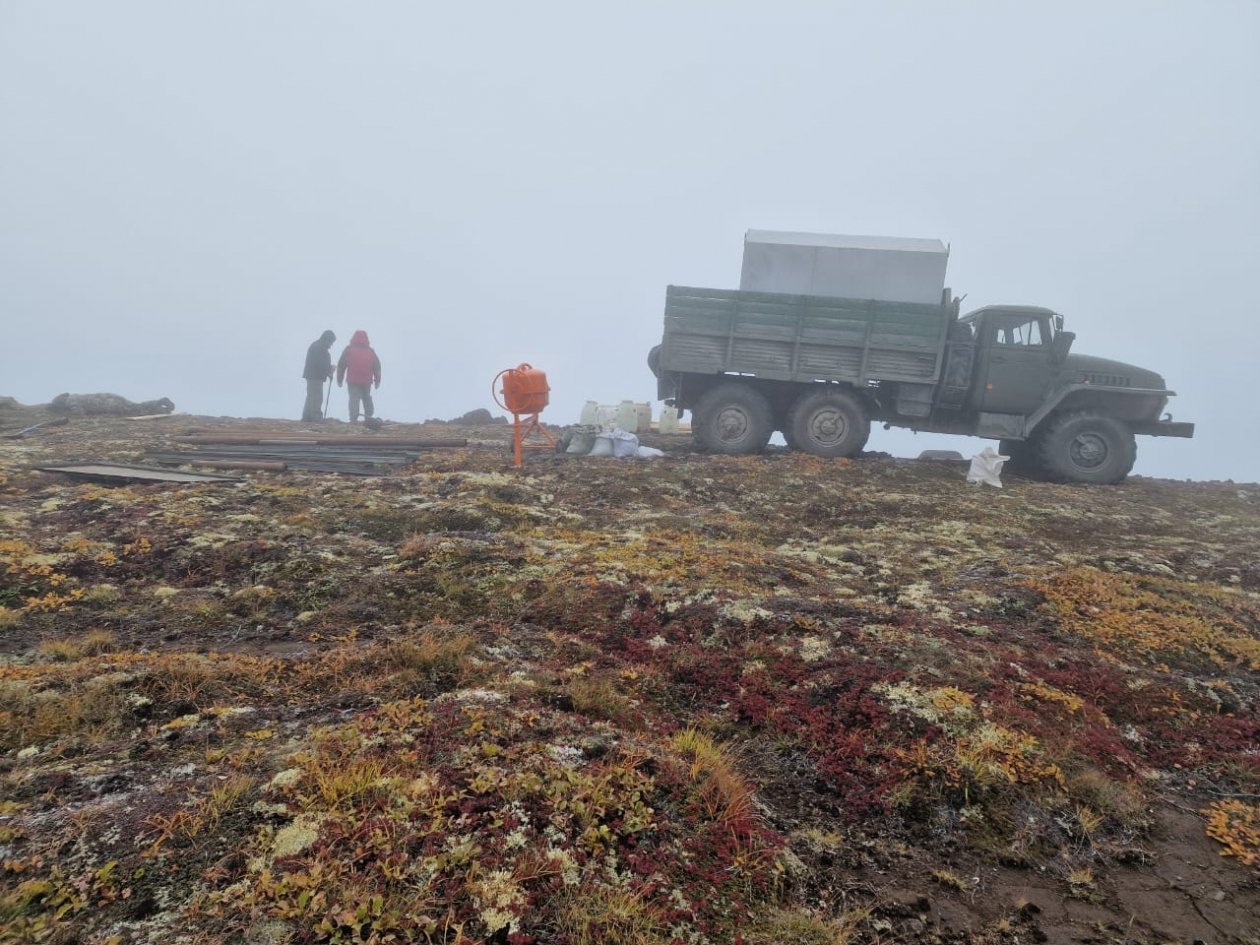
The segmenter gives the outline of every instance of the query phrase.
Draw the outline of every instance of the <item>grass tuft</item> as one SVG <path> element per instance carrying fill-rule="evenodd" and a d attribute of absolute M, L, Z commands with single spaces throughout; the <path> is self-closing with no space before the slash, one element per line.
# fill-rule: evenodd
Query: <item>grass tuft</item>
<path fill-rule="evenodd" d="M 566 900 L 560 912 L 558 924 L 560 930 L 573 945 L 666 945 L 670 940 L 667 917 L 663 909 L 648 902 L 640 891 L 602 889 L 589 891 L 579 891 Z"/>
<path fill-rule="evenodd" d="M 97 629 L 90 631 L 77 639 L 67 639 L 46 641 L 39 646 L 38 651 L 43 657 L 60 662 L 71 662 L 88 657 L 96 656 L 114 650 L 114 635 L 107 630 Z"/>

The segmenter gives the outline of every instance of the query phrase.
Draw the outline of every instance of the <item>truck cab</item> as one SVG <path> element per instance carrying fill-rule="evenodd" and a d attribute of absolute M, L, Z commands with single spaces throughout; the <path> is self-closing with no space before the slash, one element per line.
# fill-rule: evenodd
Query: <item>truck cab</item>
<path fill-rule="evenodd" d="M 976 412 L 1030 414 L 1042 403 L 1048 390 L 1056 379 L 1074 336 L 1062 331 L 1063 317 L 1048 309 L 1029 306 L 991 306 L 974 311 L 959 319 L 959 323 L 969 329 L 976 343 L 975 376 L 984 382 L 974 384 L 970 404 Z"/>
<path fill-rule="evenodd" d="M 1072 481 L 1115 482 L 1127 475 L 1135 456 L 1134 434 L 1192 436 L 1193 425 L 1159 419 L 1172 393 L 1158 373 L 1118 361 L 1071 353 L 1075 335 L 1064 329 L 1064 317 L 1044 307 L 987 306 L 959 317 L 947 347 L 945 365 L 958 362 L 962 353 L 973 367 L 969 377 L 952 381 L 966 385 L 966 395 L 954 398 L 959 408 L 951 419 L 937 410 L 929 423 L 915 425 L 921 429 L 970 427 L 973 434 L 1000 439 L 1000 451 L 1012 457 L 1012 466 Z"/>

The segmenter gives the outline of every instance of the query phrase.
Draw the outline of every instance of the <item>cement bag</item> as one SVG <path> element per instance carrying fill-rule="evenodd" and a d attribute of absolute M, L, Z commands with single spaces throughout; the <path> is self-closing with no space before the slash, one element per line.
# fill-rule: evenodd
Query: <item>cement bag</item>
<path fill-rule="evenodd" d="M 971 463 L 967 476 L 967 481 L 971 483 L 984 483 L 1002 489 L 1000 474 L 1003 464 L 1011 458 L 998 454 L 990 447 L 986 447 L 980 453 L 972 457 Z"/>
<path fill-rule="evenodd" d="M 615 428 L 609 433 L 614 456 L 620 458 L 635 457 L 639 444 L 637 436 L 620 428 Z"/>
<path fill-rule="evenodd" d="M 592 426 L 580 426 L 573 430 L 567 447 L 565 451 L 567 454 L 586 455 L 590 453 L 595 443 L 597 428 Z"/>
<path fill-rule="evenodd" d="M 590 451 L 587 455 L 594 456 L 613 456 L 613 442 L 610 434 L 602 433 L 594 437 L 593 445 Z"/>
<path fill-rule="evenodd" d="M 640 445 L 637 449 L 635 454 L 637 458 L 659 458 L 665 455 L 664 451 L 656 448 Z"/>

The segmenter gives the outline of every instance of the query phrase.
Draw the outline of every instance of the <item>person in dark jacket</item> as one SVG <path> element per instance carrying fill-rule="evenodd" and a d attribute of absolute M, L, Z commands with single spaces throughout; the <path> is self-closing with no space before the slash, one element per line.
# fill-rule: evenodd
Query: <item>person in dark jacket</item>
<path fill-rule="evenodd" d="M 331 330 L 325 330 L 318 339 L 308 347 L 303 374 L 308 388 L 302 416 L 302 421 L 318 421 L 323 419 L 323 399 L 324 384 L 334 376 L 330 350 L 337 337 Z"/>
<path fill-rule="evenodd" d="M 367 332 L 358 329 L 353 335 L 350 343 L 341 354 L 337 367 L 336 378 L 339 388 L 345 380 L 348 390 L 350 423 L 357 422 L 361 403 L 365 419 L 371 419 L 375 411 L 371 393 L 372 387 L 379 388 L 381 379 L 381 366 L 379 358 L 370 346 Z"/>

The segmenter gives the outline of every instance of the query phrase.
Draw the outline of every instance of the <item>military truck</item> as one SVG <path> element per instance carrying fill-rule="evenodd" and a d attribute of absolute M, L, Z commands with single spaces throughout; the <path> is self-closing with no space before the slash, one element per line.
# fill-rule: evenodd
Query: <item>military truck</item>
<path fill-rule="evenodd" d="M 999 451 L 1011 457 L 1011 468 L 1057 481 L 1111 484 L 1125 479 L 1136 459 L 1136 435 L 1192 437 L 1195 425 L 1162 417 L 1172 392 L 1153 370 L 1071 352 L 1075 334 L 1064 330 L 1064 317 L 1044 307 L 990 305 L 960 316 L 960 301 L 944 288 L 939 304 L 671 286 L 667 287 L 663 339 L 647 359 L 658 380 L 658 399 L 692 414 L 693 437 L 701 448 L 726 455 L 762 452 L 777 429 L 791 448 L 824 457 L 849 457 L 863 450 L 872 421 L 919 431 L 969 435 L 999 440 Z"/>

